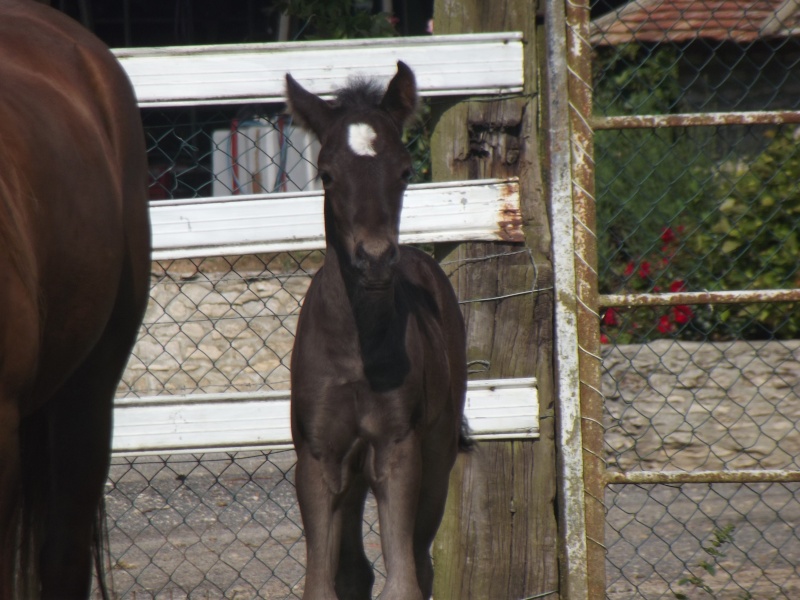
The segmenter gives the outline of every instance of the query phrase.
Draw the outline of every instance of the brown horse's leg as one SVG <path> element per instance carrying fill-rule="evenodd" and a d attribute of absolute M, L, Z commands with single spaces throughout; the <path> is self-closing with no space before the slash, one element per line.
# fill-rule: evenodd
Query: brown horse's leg
<path fill-rule="evenodd" d="M 304 600 L 338 600 L 334 588 L 334 581 L 338 563 L 341 540 L 341 514 L 334 510 L 336 498 L 326 481 L 331 479 L 325 476 L 325 468 L 322 462 L 313 457 L 307 448 L 299 447 L 298 452 L 295 479 L 298 500 L 302 516 L 307 548 L 307 558 Z"/>
<path fill-rule="evenodd" d="M 415 434 L 411 434 L 400 442 L 388 441 L 375 452 L 375 477 L 374 490 L 378 505 L 382 550 L 387 572 L 387 580 L 381 596 L 381 600 L 422 600 L 423 596 L 418 583 L 413 548 L 413 541 L 422 467 L 422 459 L 419 440 Z"/>
<path fill-rule="evenodd" d="M 374 581 L 373 567 L 365 555 L 363 543 L 363 522 L 364 504 L 368 488 L 367 481 L 361 476 L 357 476 L 352 483 L 339 504 L 338 510 L 342 516 L 342 533 L 340 557 L 335 587 L 339 600 L 370 600 L 372 596 L 372 588 Z"/>
<path fill-rule="evenodd" d="M 20 486 L 19 425 L 19 417 L 15 400 L 8 398 L 0 389 L 0 599 L 6 600 L 12 597 L 13 580 L 16 556 L 16 532 Z"/>

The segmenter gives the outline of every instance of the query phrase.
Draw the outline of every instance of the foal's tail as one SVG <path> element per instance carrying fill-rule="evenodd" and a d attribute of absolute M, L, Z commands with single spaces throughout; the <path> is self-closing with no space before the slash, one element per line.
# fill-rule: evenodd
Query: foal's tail
<path fill-rule="evenodd" d="M 472 451 L 475 446 L 475 442 L 472 436 L 472 432 L 467 421 L 466 417 L 462 415 L 461 420 L 461 427 L 459 437 L 458 448 L 459 452 L 467 453 Z"/>

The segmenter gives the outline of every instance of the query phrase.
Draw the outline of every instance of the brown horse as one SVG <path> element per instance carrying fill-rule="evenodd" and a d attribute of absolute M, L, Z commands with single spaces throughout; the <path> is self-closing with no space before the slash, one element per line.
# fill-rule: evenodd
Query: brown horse
<path fill-rule="evenodd" d="M 56 10 L 27 0 L 0 0 L 0 315 L 0 598 L 86 598 L 90 591 L 93 558 L 99 566 L 103 561 L 96 546 L 102 535 L 102 501 L 109 462 L 113 397 L 141 323 L 148 296 L 150 233 L 146 195 L 146 158 L 141 120 L 130 83 L 113 56 L 99 40 Z"/>
<path fill-rule="evenodd" d="M 312 281 L 301 312 L 292 359 L 292 433 L 297 452 L 296 484 L 307 544 L 306 600 L 369 599 L 374 577 L 363 549 L 362 526 L 364 499 L 370 487 L 376 496 L 387 579 L 381 597 L 387 600 L 418 600 L 431 597 L 433 581 L 430 547 L 441 520 L 447 495 L 449 474 L 460 446 L 467 443 L 462 427 L 466 380 L 465 337 L 463 320 L 455 294 L 437 263 L 422 251 L 397 244 L 402 200 L 411 171 L 410 157 L 400 138 L 404 123 L 414 111 L 417 99 L 414 75 L 402 61 L 386 92 L 371 82 L 359 82 L 339 92 L 332 105 L 309 92 L 287 75 L 288 100 L 294 116 L 315 132 L 320 140 L 319 169 L 325 192 L 324 208 L 326 241 L 326 261 Z"/>

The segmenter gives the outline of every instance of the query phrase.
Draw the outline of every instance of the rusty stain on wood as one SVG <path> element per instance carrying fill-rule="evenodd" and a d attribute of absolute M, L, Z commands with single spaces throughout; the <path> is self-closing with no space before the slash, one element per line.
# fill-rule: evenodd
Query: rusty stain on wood
<path fill-rule="evenodd" d="M 522 228 L 523 222 L 522 213 L 519 204 L 519 198 L 517 193 L 516 202 L 508 201 L 503 203 L 498 213 L 498 221 L 499 229 L 498 234 L 503 240 L 511 242 L 524 242 L 524 234 Z"/>

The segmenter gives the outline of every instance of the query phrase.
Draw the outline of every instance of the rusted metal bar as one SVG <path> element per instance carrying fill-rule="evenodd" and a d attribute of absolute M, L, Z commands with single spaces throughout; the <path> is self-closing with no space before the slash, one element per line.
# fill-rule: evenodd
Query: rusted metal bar
<path fill-rule="evenodd" d="M 608 484 L 673 484 L 696 483 L 743 483 L 794 482 L 800 482 L 800 470 L 737 470 L 735 471 L 696 471 L 692 472 L 674 471 L 644 471 L 622 472 L 606 472 L 606 480 Z"/>
<path fill-rule="evenodd" d="M 584 467 L 581 422 L 578 336 L 576 323 L 577 303 L 574 245 L 574 231 L 568 96 L 566 35 L 567 31 L 564 0 L 545 0 L 546 74 L 542 81 L 546 107 L 543 113 L 548 163 L 548 192 L 552 218 L 552 247 L 555 296 L 555 329 L 556 437 L 558 448 L 558 504 L 560 555 L 559 567 L 561 588 L 559 596 L 573 600 L 588 600 L 586 520 L 584 505 L 585 490 L 583 476 Z"/>
<path fill-rule="evenodd" d="M 694 292 L 632 294 L 617 294 L 601 295 L 599 299 L 600 306 L 604 308 L 615 307 L 673 306 L 678 305 L 731 304 L 793 302 L 800 302 L 800 288 L 796 289 L 786 289 L 743 291 Z"/>
<path fill-rule="evenodd" d="M 800 123 L 800 111 L 753 111 L 751 112 L 731 112 L 692 114 L 641 115 L 609 116 L 594 116 L 591 120 L 591 124 L 594 130 L 641 129 L 647 129 L 680 127 L 746 125 L 769 125 L 792 124 Z"/>
<path fill-rule="evenodd" d="M 605 507 L 603 397 L 600 391 L 601 370 L 598 292 L 595 180 L 594 145 L 594 133 L 591 125 L 592 105 L 592 63 L 593 51 L 589 35 L 590 12 L 590 0 L 566 0 L 569 117 L 571 132 L 571 159 L 575 254 L 575 267 L 577 282 L 577 321 L 579 357 L 581 423 L 583 450 L 587 552 L 588 599 L 601 600 L 606 597 L 605 565 L 606 551 L 604 540 L 606 513 Z"/>

